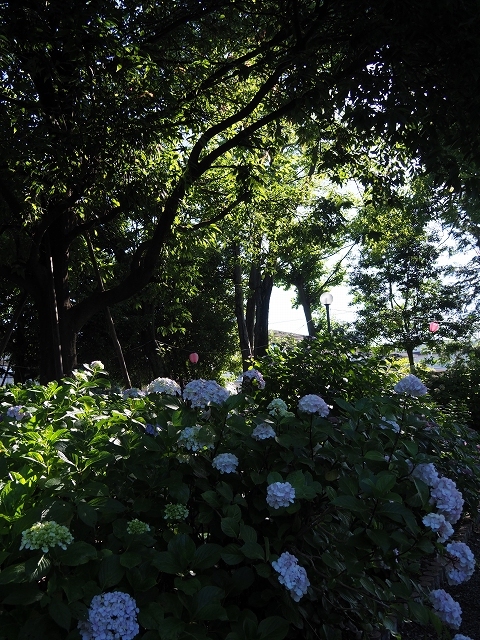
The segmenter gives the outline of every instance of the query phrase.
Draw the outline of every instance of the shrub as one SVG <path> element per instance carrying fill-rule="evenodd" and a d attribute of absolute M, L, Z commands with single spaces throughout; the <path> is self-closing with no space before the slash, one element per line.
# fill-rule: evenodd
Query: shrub
<path fill-rule="evenodd" d="M 419 581 L 422 559 L 436 553 L 447 555 L 434 518 L 428 527 L 421 520 L 437 508 L 430 502 L 432 478 L 443 475 L 442 461 L 432 446 L 444 437 L 441 426 L 434 427 L 424 399 L 402 394 L 350 402 L 338 397 L 334 418 L 318 403 L 291 404 L 273 415 L 262 409 L 273 398 L 268 388 L 230 396 L 218 405 L 207 401 L 195 408 L 178 396 L 155 393 L 134 395 L 114 393 L 101 369 L 88 367 L 73 378 L 43 386 L 17 386 L 1 391 L 2 424 L 0 440 L 0 635 L 7 640 L 30 638 L 57 640 L 112 638 L 155 640 L 334 640 L 372 632 L 373 627 L 392 629 L 397 618 L 441 623 Z M 435 464 L 438 474 L 422 475 L 422 465 Z M 251 437 L 260 424 L 271 428 L 259 431 L 267 437 Z M 445 506 L 441 514 L 447 521 L 450 513 Z M 37 540 L 28 548 L 22 541 Z"/>
<path fill-rule="evenodd" d="M 278 346 L 273 344 L 264 358 L 260 359 L 258 365 L 264 376 L 271 394 L 280 396 L 290 404 L 306 394 L 318 394 L 331 404 L 336 396 L 348 401 L 357 400 L 364 397 L 383 393 L 386 389 L 391 389 L 398 378 L 398 370 L 395 364 L 385 356 L 365 351 L 352 337 L 338 330 L 333 334 L 304 339 L 294 345 Z"/>

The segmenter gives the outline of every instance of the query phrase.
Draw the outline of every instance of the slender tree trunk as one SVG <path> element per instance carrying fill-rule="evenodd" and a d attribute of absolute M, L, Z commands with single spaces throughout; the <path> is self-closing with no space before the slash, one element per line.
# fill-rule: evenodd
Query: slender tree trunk
<path fill-rule="evenodd" d="M 105 307 L 105 311 L 108 329 L 119 363 L 123 376 L 126 387 L 129 388 L 132 386 L 128 370 L 125 361 L 121 345 L 118 339 L 114 323 L 109 307 Z M 90 237 L 87 232 L 85 236 L 90 257 L 96 276 L 97 281 L 99 288 L 103 291 L 104 287 L 102 278 Z"/>
<path fill-rule="evenodd" d="M 257 293 L 261 284 L 260 270 L 253 263 L 250 268 L 249 279 L 249 287 L 248 296 L 246 304 L 245 319 L 250 344 L 254 350 L 255 340 L 255 327 L 256 319 L 257 297 Z"/>
<path fill-rule="evenodd" d="M 303 309 L 307 324 L 308 334 L 311 337 L 316 337 L 317 333 L 316 328 L 313 322 L 311 307 L 311 301 L 306 290 L 304 281 L 302 277 L 298 277 L 295 282 L 295 285 L 297 289 L 298 297 Z"/>
<path fill-rule="evenodd" d="M 241 353 L 242 357 L 243 369 L 246 370 L 250 366 L 253 355 L 245 318 L 242 273 L 240 261 L 240 250 L 238 245 L 234 245 L 235 264 L 234 265 L 234 283 L 235 291 L 234 295 L 235 305 L 235 312 L 237 323 Z"/>
<path fill-rule="evenodd" d="M 256 292 L 256 306 L 255 333 L 254 352 L 255 358 L 263 357 L 266 353 L 269 344 L 268 331 L 269 309 L 270 300 L 273 287 L 273 276 L 267 273 L 260 282 Z"/>

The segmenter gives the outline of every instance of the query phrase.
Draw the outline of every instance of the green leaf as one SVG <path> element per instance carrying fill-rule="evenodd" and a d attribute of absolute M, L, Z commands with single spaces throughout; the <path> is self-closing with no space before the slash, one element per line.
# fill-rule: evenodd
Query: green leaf
<path fill-rule="evenodd" d="M 72 616 L 69 607 L 62 601 L 58 599 L 53 599 L 49 605 L 48 610 L 51 617 L 55 622 L 59 626 L 64 629 L 69 630 L 70 628 Z"/>
<path fill-rule="evenodd" d="M 121 564 L 119 555 L 112 554 L 103 558 L 101 562 L 98 577 L 101 588 L 104 589 L 117 585 L 121 580 L 125 572 L 124 568 Z"/>
<path fill-rule="evenodd" d="M 22 582 L 25 578 L 25 563 L 20 563 L 22 564 L 12 565 L 0 572 L 0 584 L 6 584 L 14 582 Z"/>
<path fill-rule="evenodd" d="M 152 564 L 161 571 L 165 573 L 172 574 L 180 574 L 184 572 L 183 566 L 179 563 L 176 557 L 170 552 L 166 551 L 167 552 L 160 552 L 155 555 L 152 561 Z"/>
<path fill-rule="evenodd" d="M 176 577 L 174 583 L 175 588 L 187 595 L 192 595 L 198 592 L 201 588 L 201 582 L 196 578 L 187 579 Z"/>
<path fill-rule="evenodd" d="M 245 556 L 243 554 L 239 546 L 235 544 L 226 545 L 221 553 L 221 556 L 224 562 L 229 565 L 234 565 L 244 561 Z"/>
<path fill-rule="evenodd" d="M 343 496 L 338 496 L 332 500 L 333 504 L 339 507 L 347 509 L 354 512 L 364 512 L 367 510 L 367 506 L 365 502 L 353 496 L 341 495 Z"/>
<path fill-rule="evenodd" d="M 262 547 L 257 542 L 248 541 L 241 547 L 241 551 L 247 558 L 251 559 L 255 559 L 264 560 L 265 558 L 264 551 Z"/>
<path fill-rule="evenodd" d="M 278 482 L 283 482 L 283 478 L 280 473 L 276 472 L 272 472 L 268 474 L 267 479 L 267 484 L 269 485 Z"/>
<path fill-rule="evenodd" d="M 150 602 L 145 606 L 141 606 L 138 616 L 138 621 L 140 625 L 146 629 L 153 630 L 158 630 L 163 623 L 164 619 L 164 610 L 157 602 Z"/>
<path fill-rule="evenodd" d="M 228 503 L 232 502 L 233 498 L 233 492 L 230 486 L 230 485 L 223 481 L 217 485 L 216 490 Z"/>
<path fill-rule="evenodd" d="M 140 554 L 134 552 L 126 551 L 120 555 L 120 563 L 123 567 L 127 568 L 131 568 L 137 566 L 142 562 L 142 558 Z"/>
<path fill-rule="evenodd" d="M 196 594 L 192 597 L 192 619 L 197 620 L 226 620 L 226 614 L 225 609 L 218 604 L 221 599 L 225 596 L 225 592 L 221 588 L 214 586 L 205 586 Z"/>
<path fill-rule="evenodd" d="M 364 457 L 369 460 L 376 461 L 380 461 L 385 462 L 384 454 L 382 452 L 375 450 L 370 450 L 365 453 Z"/>
<path fill-rule="evenodd" d="M 177 640 L 180 633 L 182 633 L 185 627 L 185 623 L 178 619 L 174 617 L 166 617 L 162 622 L 158 629 L 160 636 L 161 640 Z"/>
<path fill-rule="evenodd" d="M 254 528 L 249 526 L 242 523 L 240 525 L 239 538 L 245 542 L 257 542 L 257 534 Z"/>
<path fill-rule="evenodd" d="M 18 584 L 10 586 L 9 593 L 3 600 L 3 604 L 16 605 L 29 605 L 40 600 L 44 596 L 44 592 L 40 590 L 36 584 Z"/>
<path fill-rule="evenodd" d="M 221 518 L 221 528 L 224 533 L 228 536 L 234 538 L 238 538 L 240 527 L 239 523 L 235 519 L 231 518 Z"/>
<path fill-rule="evenodd" d="M 86 502 L 80 502 L 77 506 L 77 512 L 80 519 L 88 526 L 93 527 L 96 525 L 98 517 L 97 511 Z"/>
<path fill-rule="evenodd" d="M 212 543 L 206 543 L 199 546 L 195 551 L 191 565 L 192 565 L 192 569 L 201 571 L 211 567 L 218 563 L 220 559 L 222 551 L 222 547 L 220 545 Z"/>
<path fill-rule="evenodd" d="M 201 494 L 201 496 L 205 502 L 209 505 L 214 508 L 218 508 L 221 506 L 220 503 L 218 496 L 216 492 L 211 490 L 205 492 Z"/>
<path fill-rule="evenodd" d="M 58 557 L 62 564 L 69 566 L 76 566 L 84 564 L 92 560 L 97 558 L 97 550 L 91 545 L 82 541 L 75 542 L 68 546 L 66 550 L 62 550 L 58 551 Z"/>
<path fill-rule="evenodd" d="M 196 549 L 195 544 L 189 536 L 185 534 L 178 534 L 168 542 L 168 550 L 174 557 L 177 562 L 182 568 L 182 572 L 187 570 L 188 566 L 193 559 Z"/>
<path fill-rule="evenodd" d="M 259 640 L 283 640 L 287 635 L 289 628 L 289 624 L 287 620 L 278 616 L 271 616 L 261 621 L 258 626 Z"/>

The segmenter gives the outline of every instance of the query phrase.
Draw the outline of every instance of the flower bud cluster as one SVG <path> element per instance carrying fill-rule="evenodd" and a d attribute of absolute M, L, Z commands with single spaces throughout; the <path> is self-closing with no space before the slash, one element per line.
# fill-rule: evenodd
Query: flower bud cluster
<path fill-rule="evenodd" d="M 155 379 L 148 384 L 146 388 L 146 393 L 149 394 L 153 393 L 169 395 L 174 396 L 182 396 L 181 388 L 178 383 L 173 380 L 169 378 L 162 378 L 160 377 Z"/>
<path fill-rule="evenodd" d="M 409 395 L 415 397 L 419 397 L 424 395 L 428 393 L 427 387 L 423 384 L 419 378 L 412 374 L 409 374 L 398 382 L 394 387 L 394 391 L 398 394 L 404 394 Z"/>
<path fill-rule="evenodd" d="M 92 369 L 95 371 L 103 371 L 105 367 L 101 361 L 92 361 L 89 366 Z"/>
<path fill-rule="evenodd" d="M 83 640 L 132 640 L 140 631 L 137 621 L 137 614 L 139 610 L 134 599 L 129 594 L 118 591 L 93 596 L 88 612 L 88 621 L 79 621 L 78 628 Z"/>
<path fill-rule="evenodd" d="M 132 534 L 141 534 L 146 533 L 150 531 L 150 526 L 146 523 L 137 519 L 132 519 L 127 525 L 127 533 Z"/>
<path fill-rule="evenodd" d="M 474 573 L 475 565 L 475 558 L 470 548 L 464 542 L 452 542 L 445 546 L 450 562 L 445 568 L 448 584 L 453 585 L 458 585 L 470 579 Z"/>
<path fill-rule="evenodd" d="M 265 423 L 261 423 L 254 428 L 251 435 L 256 440 L 262 440 L 270 438 L 275 438 L 276 434 L 275 430 L 269 424 Z"/>
<path fill-rule="evenodd" d="M 288 506 L 295 501 L 295 488 L 288 482 L 277 482 L 270 484 L 267 488 L 267 494 L 266 501 L 269 506 L 275 509 Z"/>
<path fill-rule="evenodd" d="M 321 397 L 317 395 L 313 394 L 307 394 L 300 399 L 298 405 L 298 410 L 305 413 L 314 414 L 318 414 L 322 417 L 326 417 L 329 412 L 329 407 Z"/>
<path fill-rule="evenodd" d="M 179 521 L 184 520 L 188 517 L 189 513 L 188 509 L 182 504 L 166 504 L 165 507 L 165 512 L 164 519 L 166 520 Z"/>
<path fill-rule="evenodd" d="M 460 627 L 462 620 L 462 611 L 458 602 L 454 600 L 449 594 L 442 589 L 437 589 L 430 592 L 429 596 L 434 608 L 435 612 L 442 622 L 453 628 L 457 629 Z"/>
<path fill-rule="evenodd" d="M 438 541 L 442 543 L 452 536 L 454 532 L 452 525 L 446 520 L 444 515 L 435 513 L 428 513 L 422 520 L 423 524 L 431 529 L 438 534 Z"/>
<path fill-rule="evenodd" d="M 234 454 L 228 453 L 223 453 L 218 455 L 214 458 L 212 462 L 212 466 L 220 471 L 220 473 L 234 473 L 236 470 L 239 463 L 238 458 Z"/>
<path fill-rule="evenodd" d="M 183 399 L 189 402 L 192 408 L 205 408 L 211 404 L 221 405 L 227 400 L 230 394 L 228 390 L 221 386 L 215 380 L 210 380 L 196 379 L 198 380 L 193 380 L 186 385 L 183 392 Z"/>
<path fill-rule="evenodd" d="M 256 387 L 262 390 L 265 388 L 265 381 L 261 373 L 257 370 L 253 369 L 250 369 L 242 373 L 242 382 L 249 384 L 253 387 Z"/>
<path fill-rule="evenodd" d="M 275 398 L 268 404 L 267 409 L 269 410 L 269 414 L 275 417 L 283 417 L 289 413 L 288 408 L 286 404 L 283 400 L 279 398 Z"/>
<path fill-rule="evenodd" d="M 195 452 L 205 448 L 213 448 L 213 443 L 200 440 L 199 438 L 199 434 L 203 427 L 196 425 L 198 426 L 188 427 L 184 428 L 181 432 L 178 439 L 178 444 L 182 445 L 187 449 Z"/>
<path fill-rule="evenodd" d="M 22 532 L 22 538 L 20 548 L 21 551 L 23 548 L 32 550 L 41 549 L 45 554 L 56 545 L 65 550 L 68 545 L 72 543 L 74 539 L 67 527 L 60 525 L 54 521 L 46 521 L 37 523 L 30 528 Z"/>
<path fill-rule="evenodd" d="M 277 561 L 272 562 L 272 566 L 279 574 L 278 581 L 288 589 L 292 598 L 295 602 L 299 602 L 302 596 L 305 595 L 310 584 L 306 571 L 302 566 L 298 565 L 298 561 L 296 557 L 288 552 L 283 552 Z"/>

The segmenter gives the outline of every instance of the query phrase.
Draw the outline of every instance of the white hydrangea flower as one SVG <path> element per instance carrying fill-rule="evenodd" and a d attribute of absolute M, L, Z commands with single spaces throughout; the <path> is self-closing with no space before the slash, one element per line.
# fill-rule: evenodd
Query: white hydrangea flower
<path fill-rule="evenodd" d="M 252 437 L 256 440 L 262 440 L 270 438 L 275 438 L 276 434 L 273 428 L 269 424 L 265 423 L 260 423 L 262 424 L 257 425 L 252 432 Z"/>
<path fill-rule="evenodd" d="M 213 442 L 203 441 L 199 439 L 199 434 L 203 427 L 196 425 L 196 426 L 184 428 L 181 432 L 178 439 L 178 444 L 182 445 L 187 449 L 195 452 L 207 448 L 213 448 Z"/>
<path fill-rule="evenodd" d="M 444 514 L 430 513 L 425 516 L 422 520 L 423 524 L 431 529 L 438 534 L 438 541 L 442 543 L 452 536 L 454 532 L 452 525 L 446 520 Z"/>
<path fill-rule="evenodd" d="M 267 494 L 266 501 L 269 506 L 275 509 L 288 506 L 295 501 L 295 488 L 288 482 L 275 482 L 267 486 Z"/>
<path fill-rule="evenodd" d="M 233 454 L 229 453 L 218 454 L 212 461 L 212 466 L 217 469 L 222 473 L 234 473 L 239 463 L 238 457 Z"/>
<path fill-rule="evenodd" d="M 314 414 L 318 414 L 322 417 L 326 417 L 329 412 L 329 407 L 321 397 L 317 395 L 313 394 L 307 394 L 300 399 L 298 405 L 298 410 L 305 413 Z"/>
<path fill-rule="evenodd" d="M 137 620 L 138 608 L 134 599 L 129 595 L 119 591 L 115 591 L 94 596 L 89 607 L 87 621 L 79 621 L 78 628 L 83 640 L 133 640 L 140 630 Z"/>
<path fill-rule="evenodd" d="M 265 381 L 262 375 L 258 370 L 254 369 L 250 369 L 243 372 L 242 377 L 242 382 L 248 382 L 254 386 L 257 386 L 258 388 L 263 390 L 265 387 Z"/>
<path fill-rule="evenodd" d="M 438 484 L 439 480 L 439 476 L 434 464 L 432 463 L 421 463 L 416 465 L 412 472 L 412 475 L 422 481 L 430 487 L 434 487 Z"/>
<path fill-rule="evenodd" d="M 193 408 L 205 408 L 212 404 L 216 404 L 221 405 L 227 400 L 230 394 L 228 390 L 221 386 L 215 380 L 208 380 L 199 379 L 189 382 L 185 387 L 183 393 L 184 400 L 189 402 Z"/>
<path fill-rule="evenodd" d="M 150 531 L 150 526 L 146 523 L 139 520 L 135 518 L 130 521 L 127 525 L 127 533 L 132 534 L 141 534 L 146 533 Z"/>
<path fill-rule="evenodd" d="M 267 409 L 269 410 L 269 414 L 275 417 L 282 417 L 288 414 L 288 408 L 286 404 L 283 400 L 279 398 L 275 398 L 268 404 Z"/>
<path fill-rule="evenodd" d="M 105 369 L 105 368 L 102 362 L 97 360 L 90 363 L 90 368 L 96 371 L 101 371 Z"/>
<path fill-rule="evenodd" d="M 453 628 L 457 629 L 460 627 L 462 619 L 462 611 L 460 605 L 447 593 L 442 589 L 438 589 L 431 591 L 429 595 L 435 612 L 442 622 Z"/>
<path fill-rule="evenodd" d="M 449 585 L 458 585 L 469 580 L 473 575 L 475 567 L 475 558 L 470 548 L 464 542 L 452 542 L 445 546 L 450 562 L 445 568 L 447 579 Z"/>
<path fill-rule="evenodd" d="M 460 518 L 463 509 L 464 501 L 461 493 L 456 487 L 455 482 L 450 479 L 442 476 L 431 490 L 430 499 L 430 503 L 435 505 L 439 513 L 443 514 L 448 522 L 455 524 Z"/>
<path fill-rule="evenodd" d="M 155 379 L 148 384 L 146 388 L 146 393 L 150 394 L 154 393 L 175 396 L 181 396 L 182 393 L 180 385 L 172 379 L 168 378 L 162 378 L 160 377 Z"/>
<path fill-rule="evenodd" d="M 428 393 L 427 387 L 423 384 L 419 378 L 412 374 L 409 374 L 398 382 L 394 387 L 394 391 L 399 394 L 406 394 L 411 396 L 418 397 L 422 396 Z"/>
<path fill-rule="evenodd" d="M 272 566 L 279 574 L 278 581 L 288 589 L 292 598 L 295 602 L 299 602 L 302 596 L 306 594 L 307 590 L 310 585 L 306 571 L 302 566 L 298 565 L 298 559 L 293 555 L 287 552 L 283 552 L 280 556 L 277 561 L 272 562 Z"/>
<path fill-rule="evenodd" d="M 65 550 L 68 545 L 72 543 L 74 539 L 68 528 L 53 521 L 46 521 L 37 523 L 30 528 L 22 532 L 22 537 L 20 550 L 25 549 L 35 550 L 40 548 L 45 554 L 56 545 Z"/>

